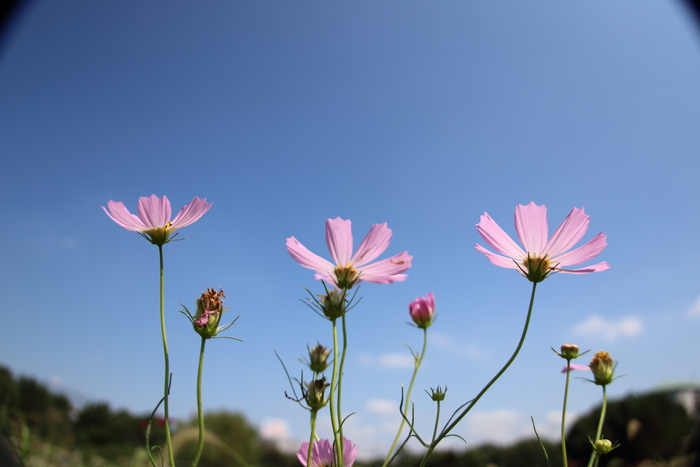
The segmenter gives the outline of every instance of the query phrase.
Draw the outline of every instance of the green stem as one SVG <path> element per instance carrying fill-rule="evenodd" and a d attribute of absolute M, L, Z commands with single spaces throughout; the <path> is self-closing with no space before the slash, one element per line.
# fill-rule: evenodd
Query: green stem
<path fill-rule="evenodd" d="M 436 401 L 437 405 L 436 418 L 433 435 L 432 439 L 434 442 L 437 433 L 438 423 L 439 425 L 440 411 L 440 400 Z"/>
<path fill-rule="evenodd" d="M 423 328 L 424 333 L 423 346 L 420 356 L 415 361 L 413 374 L 408 388 L 407 395 L 404 407 L 404 413 L 408 413 L 410 406 L 410 400 L 412 391 L 416 377 L 427 348 L 427 328 Z M 397 433 L 384 461 L 382 467 L 386 467 L 389 463 L 393 456 L 392 455 L 402 432 L 404 426 L 406 422 L 403 416 Z"/>
<path fill-rule="evenodd" d="M 169 361 L 169 356 L 166 332 L 165 319 L 164 292 L 164 266 L 162 245 L 158 245 L 160 261 L 160 320 L 164 354 L 165 366 L 164 389 L 164 415 L 166 442 L 169 461 L 171 467 L 175 466 L 173 449 L 171 439 L 169 415 L 169 378 L 170 374 Z"/>
<path fill-rule="evenodd" d="M 594 443 L 601 439 L 602 431 L 604 420 L 606 413 L 607 400 L 606 385 L 602 385 L 603 395 L 603 401 L 598 425 L 595 439 Z M 594 465 L 594 461 L 598 457 L 596 454 L 594 449 L 589 460 L 588 467 L 592 467 Z"/>
<path fill-rule="evenodd" d="M 312 450 L 315 439 L 316 431 L 316 426 L 317 410 L 312 409 L 310 417 L 311 427 L 311 432 L 309 440 L 309 444 L 308 449 L 306 466 L 311 467 L 312 454 Z"/>
<path fill-rule="evenodd" d="M 338 461 L 337 465 L 343 466 L 344 443 L 343 430 L 343 422 L 341 406 L 342 396 L 342 388 L 343 372 L 347 348 L 347 334 L 345 314 L 343 312 L 342 319 L 343 347 L 341 355 L 341 359 L 338 374 L 338 383 L 337 406 L 337 414 L 339 425 L 339 430 L 338 435 L 339 443 L 337 451 L 338 455 Z M 342 294 L 345 295 L 345 290 Z"/>
<path fill-rule="evenodd" d="M 339 430 L 339 426 L 337 418 L 336 408 L 335 393 L 338 376 L 338 350 L 337 319 L 332 319 L 333 339 L 333 349 L 334 355 L 329 399 L 331 422 L 335 441 L 334 444 L 336 452 L 336 456 L 339 460 L 342 455 L 338 457 L 338 448 L 340 447 Z"/>
<path fill-rule="evenodd" d="M 197 405 L 198 417 L 199 433 L 197 449 L 194 459 L 192 463 L 192 467 L 196 467 L 197 466 L 203 451 L 205 430 L 204 423 L 204 417 L 202 405 L 202 392 L 201 387 L 205 349 L 206 338 L 202 337 L 201 342 L 197 382 Z"/>
<path fill-rule="evenodd" d="M 561 430 L 561 447 L 562 451 L 563 467 L 567 467 L 568 463 L 566 446 L 565 431 L 565 426 L 567 403 L 569 386 L 571 366 L 570 359 L 567 359 L 567 370 L 565 388 L 565 392 L 564 396 L 562 413 Z"/>
<path fill-rule="evenodd" d="M 449 433 L 471 409 L 487 391 L 500 377 L 508 368 L 516 358 L 525 340 L 529 325 L 533 308 L 537 283 L 533 282 L 532 290 L 527 315 L 522 333 L 516 349 L 510 358 L 504 366 L 469 404 L 452 423 L 445 427 L 437 438 L 431 443 L 419 467 L 424 467 L 428 459 L 432 452 L 442 439 L 446 437 Z"/>

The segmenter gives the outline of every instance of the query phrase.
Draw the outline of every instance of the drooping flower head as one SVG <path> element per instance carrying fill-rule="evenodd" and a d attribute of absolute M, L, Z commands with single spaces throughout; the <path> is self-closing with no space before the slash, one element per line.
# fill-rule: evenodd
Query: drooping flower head
<path fill-rule="evenodd" d="M 194 197 L 190 203 L 182 208 L 171 222 L 171 205 L 166 195 L 159 199 L 155 194 L 148 197 L 140 197 L 137 208 L 138 215 L 131 214 L 122 202 L 109 201 L 107 208 L 101 207 L 110 218 L 122 227 L 128 230 L 138 232 L 153 244 L 162 245 L 170 241 L 172 232 L 195 222 L 209 210 L 213 203 L 207 203 L 205 199 Z"/>
<path fill-rule="evenodd" d="M 409 312 L 414 323 L 420 328 L 424 329 L 430 326 L 433 322 L 435 311 L 435 306 L 434 295 L 428 292 L 426 297 L 417 297 L 415 301 L 409 303 Z"/>
<path fill-rule="evenodd" d="M 599 255 L 607 244 L 605 234 L 601 232 L 585 244 L 575 249 L 569 250 L 584 236 L 589 224 L 589 216 L 585 214 L 583 208 L 574 208 L 549 239 L 546 211 L 546 206 L 537 206 L 532 202 L 526 206 L 518 205 L 515 211 L 515 226 L 518 237 L 525 250 L 521 249 L 485 212 L 476 228 L 482 237 L 498 254 L 492 252 L 477 244 L 476 249 L 486 255 L 492 263 L 502 267 L 516 269 L 532 282 L 540 282 L 555 272 L 583 274 L 607 270 L 610 266 L 605 262 L 578 269 L 563 269 L 566 267 L 583 263 Z"/>
<path fill-rule="evenodd" d="M 412 258 L 406 251 L 390 258 L 368 264 L 385 251 L 391 240 L 392 230 L 388 228 L 386 223 L 373 225 L 353 256 L 353 240 L 350 221 L 339 218 L 326 220 L 326 240 L 334 264 L 311 252 L 294 237 L 288 238 L 286 242 L 287 249 L 292 258 L 304 267 L 317 271 L 314 278 L 328 281 L 342 289 L 349 289 L 361 281 L 376 283 L 388 283 L 405 280 L 406 276 L 403 272 L 410 268 Z"/>
<path fill-rule="evenodd" d="M 313 443 L 311 465 L 309 467 L 335 467 L 334 452 L 332 443 L 326 439 L 321 439 Z M 344 437 L 343 440 L 343 459 L 344 467 L 352 467 L 355 461 L 357 454 L 357 447 L 351 441 Z M 307 456 L 309 444 L 308 442 L 303 442 L 297 456 L 303 466 L 307 467 Z"/>

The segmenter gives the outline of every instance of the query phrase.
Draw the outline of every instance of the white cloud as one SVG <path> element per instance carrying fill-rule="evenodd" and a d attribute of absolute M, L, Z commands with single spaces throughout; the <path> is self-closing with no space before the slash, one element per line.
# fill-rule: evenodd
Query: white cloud
<path fill-rule="evenodd" d="M 584 321 L 574 325 L 573 330 L 574 334 L 589 337 L 600 337 L 609 342 L 615 341 L 620 337 L 633 337 L 641 334 L 643 327 L 643 323 L 641 319 L 635 316 L 628 316 L 616 321 L 607 319 L 597 314 L 594 314 Z"/>
<path fill-rule="evenodd" d="M 278 418 L 266 417 L 262 420 L 259 432 L 263 438 L 274 442 L 278 449 L 284 452 L 295 452 L 298 448 L 298 442 L 296 442 L 291 438 L 289 424 L 287 420 Z"/>
<path fill-rule="evenodd" d="M 471 444 L 478 444 L 484 442 L 492 442 L 500 444 L 505 444 L 534 434 L 529 420 L 517 411 L 506 409 L 484 412 L 472 412 L 465 418 L 466 426 L 464 431 L 466 440 Z"/>
<path fill-rule="evenodd" d="M 398 405 L 396 401 L 387 399 L 372 399 L 365 402 L 365 407 L 369 413 L 375 413 L 383 415 L 398 414 Z"/>
<path fill-rule="evenodd" d="M 396 369 L 409 368 L 413 368 L 415 360 L 413 356 L 407 351 L 404 353 L 388 353 L 377 356 L 366 354 L 359 355 L 359 363 L 364 366 L 371 367 L 379 367 Z"/>
<path fill-rule="evenodd" d="M 689 318 L 699 318 L 700 316 L 700 297 L 698 297 L 694 303 L 688 308 L 686 312 L 686 316 Z"/>

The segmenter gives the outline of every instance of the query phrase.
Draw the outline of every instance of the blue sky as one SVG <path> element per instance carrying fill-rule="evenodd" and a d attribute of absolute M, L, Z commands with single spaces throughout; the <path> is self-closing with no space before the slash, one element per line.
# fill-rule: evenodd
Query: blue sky
<path fill-rule="evenodd" d="M 410 356 L 403 343 L 419 349 L 421 333 L 407 325 L 407 303 L 426 292 L 434 292 L 439 314 L 415 392 L 419 426 L 429 431 L 434 408 L 422 389 L 448 385 L 445 412 L 472 398 L 513 352 L 525 315 L 531 285 L 515 272 L 491 265 L 472 245 L 481 241 L 474 226 L 486 211 L 511 235 L 516 204 L 547 204 L 552 232 L 573 207 L 584 207 L 592 220 L 585 240 L 604 230 L 610 244 L 599 258 L 613 265 L 609 271 L 583 276 L 557 275 L 540 284 L 529 338 L 514 365 L 457 428 L 471 446 L 485 440 L 506 442 L 530 435 L 529 416 L 533 414 L 542 433 L 554 438 L 563 384 L 561 361 L 548 348 L 575 341 L 582 349 L 609 350 L 626 376 L 610 386 L 611 397 L 646 390 L 668 381 L 698 381 L 700 314 L 700 183 L 700 35 L 681 4 L 673 2 L 479 2 L 473 1 L 233 2 L 33 1 L 22 11 L 0 50 L 0 188 L 4 226 L 0 233 L 0 288 L 5 326 L 0 327 L 0 363 L 81 396 L 139 412 L 149 411 L 160 397 L 162 365 L 159 336 L 157 248 L 113 223 L 100 208 L 112 199 L 134 210 L 139 196 L 168 195 L 175 212 L 197 195 L 215 203 L 201 220 L 180 232 L 187 241 L 166 244 L 166 304 L 173 373 L 172 414 L 182 419 L 194 414 L 198 337 L 178 311 L 181 302 L 190 307 L 207 286 L 225 289 L 230 317 L 241 316 L 229 333 L 246 342 L 214 341 L 208 344 L 204 380 L 205 408 L 242 411 L 255 425 L 287 437 L 291 445 L 307 437 L 307 414 L 284 398 L 287 382 L 274 350 L 296 374 L 307 343 L 331 343 L 330 326 L 299 302 L 305 287 L 321 291 L 311 272 L 297 265 L 285 251 L 285 238 L 292 236 L 325 257 L 324 220 L 339 216 L 353 221 L 356 246 L 374 223 L 387 222 L 395 234 L 384 257 L 407 250 L 415 258 L 405 283 L 361 286 L 362 303 L 349 316 L 349 345 L 344 408 L 355 413 L 346 432 L 366 456 L 385 450 L 396 428 L 401 384 L 410 378 Z M 581 413 L 599 402 L 599 388 L 576 381 L 571 391 L 571 411 Z"/>

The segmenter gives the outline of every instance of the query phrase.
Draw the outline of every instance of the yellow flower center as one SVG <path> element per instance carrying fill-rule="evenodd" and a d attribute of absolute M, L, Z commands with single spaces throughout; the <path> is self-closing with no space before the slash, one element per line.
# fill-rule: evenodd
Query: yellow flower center
<path fill-rule="evenodd" d="M 546 256 L 543 258 L 539 256 L 535 257 L 528 255 L 528 257 L 523 260 L 521 264 L 526 278 L 535 283 L 541 282 L 550 275 L 556 265 L 551 262 Z"/>
<path fill-rule="evenodd" d="M 334 271 L 336 278 L 338 288 L 343 289 L 348 289 L 352 288 L 359 278 L 359 275 L 356 269 L 349 265 L 345 266 L 337 266 Z"/>

